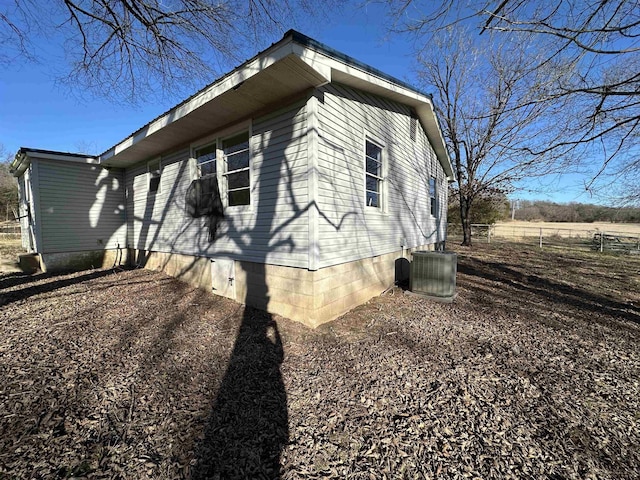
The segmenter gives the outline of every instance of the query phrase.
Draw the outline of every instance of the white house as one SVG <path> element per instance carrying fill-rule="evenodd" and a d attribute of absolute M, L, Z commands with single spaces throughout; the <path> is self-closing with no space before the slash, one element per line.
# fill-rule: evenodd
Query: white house
<path fill-rule="evenodd" d="M 447 183 L 455 178 L 430 97 L 404 83 L 292 30 L 284 38 L 96 157 L 25 148 L 18 151 L 11 170 L 19 179 L 24 247 L 39 255 L 43 271 L 129 263 L 160 269 L 213 292 L 314 326 L 332 319 L 390 287 L 396 278 L 396 265 L 414 250 L 439 248 L 446 239 Z"/>

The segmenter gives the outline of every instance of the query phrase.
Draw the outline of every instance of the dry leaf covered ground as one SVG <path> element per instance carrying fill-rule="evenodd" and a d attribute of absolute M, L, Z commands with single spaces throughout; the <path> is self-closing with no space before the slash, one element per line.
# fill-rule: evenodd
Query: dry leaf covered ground
<path fill-rule="evenodd" d="M 458 298 L 451 304 L 438 304 L 394 289 L 315 331 L 206 294 L 156 272 L 99 270 L 58 276 L 0 275 L 0 478 L 350 478 L 354 479 L 433 478 L 632 479 L 640 472 L 640 258 L 541 251 L 505 245 L 479 245 L 472 250 L 459 250 Z"/>

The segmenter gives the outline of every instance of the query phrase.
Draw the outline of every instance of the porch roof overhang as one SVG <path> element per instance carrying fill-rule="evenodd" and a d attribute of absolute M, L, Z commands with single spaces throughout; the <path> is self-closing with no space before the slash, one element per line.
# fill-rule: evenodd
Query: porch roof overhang
<path fill-rule="evenodd" d="M 200 91 L 163 114 L 99 156 L 100 162 L 105 167 L 127 167 L 188 144 L 215 131 L 272 108 L 276 108 L 283 103 L 312 89 L 331 82 L 337 82 L 394 100 L 414 108 L 447 176 L 451 179 L 455 177 L 430 96 L 416 90 L 408 85 L 297 32 L 289 30 L 281 40 Z"/>

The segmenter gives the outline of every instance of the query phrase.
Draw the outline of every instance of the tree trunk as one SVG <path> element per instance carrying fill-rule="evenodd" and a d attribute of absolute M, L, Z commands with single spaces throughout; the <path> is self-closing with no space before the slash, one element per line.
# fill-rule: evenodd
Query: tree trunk
<path fill-rule="evenodd" d="M 471 226 L 469 214 L 470 210 L 470 203 L 469 199 L 461 194 L 460 197 L 460 210 L 461 222 L 463 233 L 463 240 L 461 245 L 466 246 L 472 246 Z"/>

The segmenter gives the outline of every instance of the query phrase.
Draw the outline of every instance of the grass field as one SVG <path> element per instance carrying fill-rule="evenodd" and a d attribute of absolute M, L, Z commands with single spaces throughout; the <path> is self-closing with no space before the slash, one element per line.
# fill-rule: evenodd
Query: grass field
<path fill-rule="evenodd" d="M 625 233 L 633 235 L 640 235 L 640 224 L 632 224 L 601 222 L 588 223 L 566 222 L 537 222 L 517 221 L 497 222 L 494 228 L 494 234 L 503 236 L 512 235 L 514 231 L 517 235 L 528 236 L 537 235 L 541 227 L 545 231 L 557 231 L 558 236 L 574 236 L 584 232 L 608 232 Z M 518 232 L 525 232 L 519 234 Z"/>
<path fill-rule="evenodd" d="M 3 236 L 0 235 L 0 273 L 2 273 L 2 266 L 6 263 L 11 263 L 16 262 L 19 254 L 25 253 L 22 247 L 20 237 L 15 235 Z"/>

